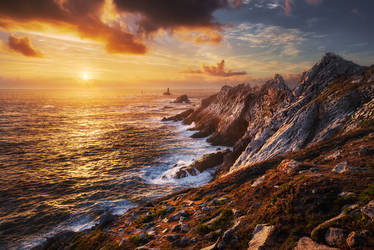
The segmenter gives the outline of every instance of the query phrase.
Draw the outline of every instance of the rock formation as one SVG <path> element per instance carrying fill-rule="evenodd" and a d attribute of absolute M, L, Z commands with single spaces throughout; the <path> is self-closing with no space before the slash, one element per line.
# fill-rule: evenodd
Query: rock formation
<path fill-rule="evenodd" d="M 293 92 L 286 86 L 282 77 L 278 74 L 260 88 L 252 88 L 248 85 L 239 85 L 235 87 L 224 86 L 219 93 L 203 100 L 200 106 L 183 121 L 189 124 L 194 122 L 196 131 L 194 137 L 202 137 L 209 136 L 208 141 L 217 145 L 223 145 L 234 146 L 233 153 L 227 158 L 225 171 L 232 172 L 251 164 L 262 161 L 286 152 L 291 152 L 301 149 L 342 132 L 365 125 L 370 125 L 373 121 L 374 104 L 373 100 L 374 94 L 372 68 L 357 65 L 331 53 L 327 53 L 323 58 L 308 71 L 303 73 L 299 84 Z"/>
<path fill-rule="evenodd" d="M 308 71 L 304 73 L 297 88 L 292 92 L 285 84 L 281 76 L 277 75 L 260 88 L 253 88 L 244 84 L 233 87 L 224 86 L 220 92 L 203 100 L 199 107 L 168 119 L 196 125 L 195 137 L 206 137 L 214 144 L 234 146 L 232 152 L 220 152 L 204 157 L 185 169 L 180 174 L 192 175 L 194 170 L 200 171 L 223 162 L 214 181 L 199 188 L 189 188 L 129 210 L 114 222 L 105 223 L 85 232 L 61 234 L 47 241 L 37 249 L 223 249 L 295 249 L 299 250 L 330 249 L 374 249 L 374 167 L 373 163 L 374 141 L 374 108 L 373 67 L 361 67 L 329 52 Z"/>
<path fill-rule="evenodd" d="M 179 96 L 172 102 L 175 103 L 189 103 L 191 102 L 188 97 L 188 96 L 184 94 L 184 95 Z"/>

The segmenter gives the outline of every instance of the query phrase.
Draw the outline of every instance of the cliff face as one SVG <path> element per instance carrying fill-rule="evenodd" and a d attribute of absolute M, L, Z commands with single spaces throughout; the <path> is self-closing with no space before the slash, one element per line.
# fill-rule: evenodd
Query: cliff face
<path fill-rule="evenodd" d="M 327 53 L 323 58 L 308 71 L 304 72 L 296 89 L 292 92 L 285 84 L 281 76 L 277 75 L 260 88 L 254 89 L 247 85 L 240 85 L 236 87 L 223 87 L 219 93 L 204 100 L 199 108 L 187 117 L 183 122 L 190 123 L 195 122 L 197 130 L 201 130 L 195 136 L 209 136 L 208 141 L 217 144 L 235 146 L 231 157 L 227 157 L 224 166 L 224 171 L 232 172 L 254 163 L 265 160 L 280 154 L 301 149 L 348 130 L 362 126 L 361 118 L 365 116 L 366 124 L 372 122 L 372 117 L 365 114 L 372 114 L 372 100 L 374 96 L 373 82 L 374 76 L 372 68 L 357 65 L 331 53 Z"/>

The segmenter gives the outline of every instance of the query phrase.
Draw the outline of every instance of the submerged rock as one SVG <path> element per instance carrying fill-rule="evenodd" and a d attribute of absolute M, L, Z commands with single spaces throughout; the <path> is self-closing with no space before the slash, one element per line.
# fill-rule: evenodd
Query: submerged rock
<path fill-rule="evenodd" d="M 253 232 L 253 236 L 248 245 L 248 250 L 257 250 L 262 248 L 265 244 L 268 239 L 272 233 L 274 231 L 275 227 L 270 225 L 264 224 L 258 224 L 255 228 Z"/>

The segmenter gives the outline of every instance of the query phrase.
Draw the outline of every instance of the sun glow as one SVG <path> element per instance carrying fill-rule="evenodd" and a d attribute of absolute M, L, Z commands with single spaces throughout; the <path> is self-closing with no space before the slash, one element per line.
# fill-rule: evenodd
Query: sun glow
<path fill-rule="evenodd" d="M 83 73 L 82 75 L 82 79 L 85 80 L 89 80 L 89 75 L 87 73 Z"/>

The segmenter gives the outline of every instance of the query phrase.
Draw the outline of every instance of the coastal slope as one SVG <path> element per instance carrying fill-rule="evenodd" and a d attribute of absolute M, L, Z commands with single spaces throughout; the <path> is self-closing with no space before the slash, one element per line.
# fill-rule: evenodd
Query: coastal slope
<path fill-rule="evenodd" d="M 63 233 L 47 241 L 36 249 L 260 249 L 374 249 L 374 95 L 374 67 L 359 66 L 329 52 L 308 71 L 303 74 L 297 87 L 293 91 L 288 88 L 282 77 L 278 74 L 262 86 L 255 88 L 244 84 L 233 87 L 224 86 L 219 93 L 203 100 L 200 106 L 167 120 L 182 121 L 187 124 L 194 124 L 196 132 L 193 137 L 208 137 L 208 141 L 216 145 L 232 146 L 233 150 L 224 154 L 222 163 L 218 169 L 214 181 L 199 188 L 190 188 L 130 210 L 118 218 L 106 217 L 93 229 L 78 233 Z"/>

